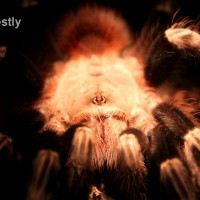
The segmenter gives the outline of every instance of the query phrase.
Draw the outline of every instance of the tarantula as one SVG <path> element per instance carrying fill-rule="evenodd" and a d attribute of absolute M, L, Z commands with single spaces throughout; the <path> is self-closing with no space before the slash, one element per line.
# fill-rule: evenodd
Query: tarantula
<path fill-rule="evenodd" d="M 144 33 L 139 37 L 133 37 L 131 32 L 126 23 L 114 10 L 95 6 L 85 6 L 72 13 L 68 14 L 59 24 L 54 34 L 55 48 L 63 57 L 48 63 L 45 67 L 35 66 L 25 57 L 15 49 L 3 46 L 0 63 L 1 67 L 0 144 L 0 178 L 1 197 L 8 199 L 18 196 L 19 199 L 34 200 L 89 199 L 119 199 L 128 200 L 159 199 L 168 199 L 195 200 L 200 198 L 200 133 L 198 117 L 199 99 L 199 73 L 200 45 L 199 24 L 191 22 L 187 19 L 174 23 L 164 31 L 159 33 L 152 42 Z M 2 84 L 6 78 L 12 79 L 11 83 Z M 10 73 L 11 67 L 14 73 Z"/>

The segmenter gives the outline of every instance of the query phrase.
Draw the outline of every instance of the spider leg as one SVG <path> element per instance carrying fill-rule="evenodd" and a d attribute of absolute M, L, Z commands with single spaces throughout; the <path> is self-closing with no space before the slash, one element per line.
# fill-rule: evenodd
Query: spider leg
<path fill-rule="evenodd" d="M 68 163 L 66 164 L 71 164 L 77 168 L 78 173 L 79 173 L 84 169 L 88 168 L 90 166 L 88 166 L 90 162 L 90 156 L 92 149 L 92 132 L 89 128 L 83 127 L 78 127 L 75 132 L 74 135 L 72 142 L 70 157 L 69 156 Z"/>
<path fill-rule="evenodd" d="M 12 140 L 7 136 L 1 133 L 0 134 L 0 159 L 2 162 L 3 163 L 7 162 L 12 156 L 13 151 Z"/>
<path fill-rule="evenodd" d="M 92 182 L 90 165 L 91 159 L 93 137 L 92 139 L 92 132 L 89 128 L 82 126 L 78 126 L 74 128 L 73 127 L 68 130 L 65 135 L 66 139 L 65 139 L 68 143 L 71 139 L 71 143 L 65 166 L 63 170 L 65 171 L 61 181 L 62 183 L 62 187 L 66 187 L 65 188 L 61 188 L 62 195 L 62 199 L 65 199 L 70 197 L 72 199 L 88 199 L 89 194 L 92 186 Z M 68 138 L 71 137 L 70 139 Z"/>
<path fill-rule="evenodd" d="M 192 24 L 190 21 L 184 20 L 174 24 L 168 29 L 157 37 L 151 47 L 147 58 L 145 72 L 145 77 L 148 82 L 152 85 L 157 87 L 166 82 L 172 87 L 177 89 L 177 87 L 188 88 L 186 89 L 199 85 L 199 75 L 200 71 L 199 67 L 200 59 L 200 43 L 199 24 Z"/>
<path fill-rule="evenodd" d="M 40 150 L 37 155 L 33 163 L 33 171 L 26 199 L 29 200 L 36 200 L 34 199 L 41 200 L 47 200 L 54 199 L 54 191 L 55 193 L 58 187 L 57 182 L 58 184 L 58 173 L 60 170 L 60 162 L 58 153 L 54 151 L 50 150 Z"/>
<path fill-rule="evenodd" d="M 152 148 L 150 152 L 159 165 L 161 175 L 157 175 L 162 179 L 162 182 L 170 182 L 168 179 L 172 182 L 178 197 L 182 199 L 197 199 L 196 191 L 199 193 L 200 180 L 199 176 L 200 172 L 199 159 L 200 145 L 199 126 L 191 114 L 187 115 L 177 108 L 166 103 L 158 105 L 154 110 L 153 115 L 162 128 L 152 130 L 154 136 L 150 143 Z M 200 58 L 199 54 L 200 48 L 200 44 L 199 23 L 195 24 L 188 20 L 184 20 L 174 24 L 162 34 L 160 34 L 154 42 L 147 57 L 145 72 L 145 76 L 150 85 L 156 87 L 161 96 L 166 100 L 172 99 L 172 97 L 176 95 L 178 91 L 187 91 L 181 96 L 181 100 L 190 103 L 191 98 L 196 99 L 193 105 L 193 109 L 199 109 L 199 87 L 200 83 L 199 78 L 200 70 L 199 65 Z M 155 152 L 166 152 L 159 154 L 164 156 L 164 160 L 160 160 L 160 156 Z M 195 112 L 188 105 L 189 110 L 186 112 Z M 185 182 L 190 183 L 190 187 L 183 183 Z M 172 138 L 166 143 L 167 138 Z M 168 178 L 163 179 L 165 174 Z M 185 188 L 181 194 L 182 187 Z M 178 190 L 177 183 L 179 183 L 179 188 Z M 172 174 L 176 174 L 176 176 L 172 176 Z M 162 177 L 162 170 L 164 174 Z M 174 177 L 178 179 L 176 181 Z"/>
<path fill-rule="evenodd" d="M 5 135 L 1 133 L 0 134 L 0 183 L 1 199 L 8 198 L 9 198 L 9 195 L 7 193 L 9 190 L 11 184 L 10 183 L 12 175 L 12 174 L 10 171 L 12 168 L 13 150 L 12 139 Z"/>
<path fill-rule="evenodd" d="M 131 200 L 133 199 L 138 200 L 146 199 L 147 183 L 147 170 L 144 161 L 143 151 L 147 143 L 147 139 L 142 132 L 136 129 L 131 128 L 126 130 L 121 133 L 119 138 L 118 157 L 118 163 L 116 169 L 111 169 L 111 171 L 108 171 L 108 176 L 106 180 L 106 185 L 112 185 L 107 192 L 116 199 Z M 115 177 L 112 180 L 111 177 Z"/>
<path fill-rule="evenodd" d="M 195 128 L 189 131 L 188 132 L 184 137 L 184 152 L 193 176 L 194 182 L 197 186 L 198 190 L 200 186 L 200 149 L 200 129 L 196 127 Z"/>
<path fill-rule="evenodd" d="M 175 107 L 165 103 L 158 105 L 154 110 L 153 114 L 155 118 L 159 123 L 159 125 L 153 129 L 150 139 L 150 148 L 151 156 L 156 162 L 159 165 L 160 181 L 163 188 L 162 188 L 168 198 L 183 199 L 183 200 L 190 199 L 198 199 L 197 197 L 195 185 L 193 181 L 192 173 L 193 169 L 190 169 L 187 162 L 185 158 L 184 151 L 185 145 L 184 138 L 187 133 L 195 127 L 192 121 L 180 110 Z"/>
<path fill-rule="evenodd" d="M 164 103 L 159 105 L 154 109 L 153 114 L 154 118 L 160 123 L 161 123 L 165 126 L 177 137 L 182 138 L 187 132 L 195 127 L 194 123 L 179 109 L 174 106 L 171 105 L 166 103 Z"/>
<path fill-rule="evenodd" d="M 106 195 L 105 192 L 104 186 L 103 184 L 99 187 L 101 188 L 98 188 L 94 186 L 91 187 L 91 192 L 90 192 L 88 200 L 116 200 Z"/>

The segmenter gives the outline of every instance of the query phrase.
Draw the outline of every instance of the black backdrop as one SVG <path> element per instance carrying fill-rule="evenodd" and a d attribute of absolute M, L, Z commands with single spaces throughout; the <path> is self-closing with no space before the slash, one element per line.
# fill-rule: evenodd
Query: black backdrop
<path fill-rule="evenodd" d="M 29 10 L 29 16 L 24 15 L 25 19 L 31 16 L 36 19 L 37 15 L 41 14 L 40 18 L 48 16 L 54 16 L 59 14 L 59 13 L 78 6 L 85 3 L 99 3 L 108 6 L 112 7 L 120 11 L 124 17 L 128 20 L 135 29 L 140 28 L 143 23 L 148 20 L 151 13 L 155 13 L 156 7 L 161 7 L 166 10 L 169 4 L 171 8 L 171 14 L 172 14 L 179 10 L 179 16 L 188 16 L 192 19 L 196 19 L 200 13 L 200 9 L 198 5 L 198 1 L 194 0 L 137 0 L 139 1 L 131 0 L 72 0 L 50 0 L 52 1 L 44 0 L 1 0 L 0 9 L 0 18 L 7 17 L 17 15 L 21 15 L 22 12 L 27 12 L 24 10 Z M 38 6 L 26 9 L 22 9 L 22 5 L 35 4 L 29 2 L 37 2 Z M 159 15 L 163 15 L 163 13 L 156 13 Z M 37 10 L 40 9 L 41 13 Z"/>

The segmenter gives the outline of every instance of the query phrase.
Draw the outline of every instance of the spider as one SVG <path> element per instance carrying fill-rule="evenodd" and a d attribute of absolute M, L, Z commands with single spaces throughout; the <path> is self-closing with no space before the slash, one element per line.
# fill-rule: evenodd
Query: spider
<path fill-rule="evenodd" d="M 62 59 L 55 59 L 44 66 L 36 66 L 25 56 L 9 45 L 0 47 L 3 51 L 0 60 L 1 67 L 0 146 L 0 178 L 1 198 L 9 199 L 16 198 L 29 200 L 62 200 L 66 199 L 97 200 L 135 200 L 168 199 L 194 200 L 199 199 L 200 175 L 200 135 L 198 110 L 199 106 L 199 59 L 200 45 L 199 24 L 185 19 L 175 23 L 161 32 L 152 40 L 145 33 L 138 37 L 134 37 L 125 21 L 114 10 L 99 6 L 89 5 L 80 8 L 73 13 L 69 13 L 60 21 L 53 34 L 55 49 L 62 55 Z M 18 65 L 17 69 L 13 68 L 15 73 L 10 74 L 10 67 Z M 5 85 L 1 84 L 9 77 L 12 81 Z"/>

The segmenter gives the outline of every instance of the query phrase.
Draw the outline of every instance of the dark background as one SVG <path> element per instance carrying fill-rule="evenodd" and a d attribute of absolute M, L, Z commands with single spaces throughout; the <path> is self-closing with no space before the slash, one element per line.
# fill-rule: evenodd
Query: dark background
<path fill-rule="evenodd" d="M 173 16 L 177 11 L 176 19 L 181 18 L 188 16 L 192 19 L 196 20 L 199 17 L 200 11 L 198 4 L 198 1 L 194 0 L 140 0 L 136 1 L 126 0 L 61 0 L 50 0 L 52 1 L 44 0 L 1 0 L 0 9 L 0 20 L 4 18 L 13 17 L 22 19 L 19 29 L 14 29 L 14 27 L 4 27 L 0 26 L 0 45 L 4 44 L 7 45 L 11 44 L 15 45 L 16 40 L 20 40 L 20 37 L 27 38 L 27 43 L 31 40 L 35 42 L 33 38 L 43 39 L 42 36 L 46 34 L 44 30 L 48 27 L 56 23 L 57 19 L 69 10 L 76 8 L 83 4 L 88 3 L 94 3 L 104 5 L 118 10 L 121 15 L 125 18 L 134 32 L 140 31 L 145 23 L 149 23 L 153 26 L 159 22 L 160 25 L 170 24 Z"/>
<path fill-rule="evenodd" d="M 198 1 L 194 0 L 140 0 L 136 1 L 132 0 L 83 0 L 50 0 L 52 1 L 44 0 L 1 0 L 0 9 L 0 19 L 13 16 L 19 17 L 22 19 L 21 30 L 26 28 L 28 22 L 34 28 L 38 28 L 39 24 L 41 24 L 43 19 L 53 23 L 56 17 L 57 17 L 62 13 L 86 3 L 98 3 L 117 9 L 121 13 L 123 17 L 127 19 L 131 26 L 136 31 L 140 29 L 146 21 L 154 20 L 158 20 L 158 18 L 161 18 L 161 24 L 162 20 L 171 19 L 175 12 L 178 11 L 177 17 L 184 17 L 188 16 L 192 19 L 196 19 L 199 17 L 200 11 L 198 4 Z M 8 27 L 0 27 L 0 34 L 2 39 L 2 35 L 5 31 L 16 32 L 16 30 L 11 30 L 14 28 Z M 38 5 L 36 6 L 30 6 L 32 5 Z M 170 7 L 170 13 L 169 10 Z"/>
<path fill-rule="evenodd" d="M 139 1 L 124 0 L 55 0 L 47 1 L 49 0 L 1 0 L 0 9 L 0 20 L 9 17 L 14 17 L 22 20 L 18 29 L 11 27 L 6 27 L 0 26 L 0 45 L 13 46 L 26 49 L 32 47 L 39 45 L 39 49 L 43 47 L 49 42 L 47 38 L 48 36 L 49 28 L 54 26 L 59 18 L 65 13 L 86 3 L 94 3 L 108 6 L 117 10 L 127 21 L 134 32 L 140 32 L 144 24 L 148 23 L 152 26 L 157 26 L 158 24 L 161 28 L 171 24 L 173 16 L 176 14 L 175 20 L 189 16 L 190 19 L 197 20 L 199 16 L 200 12 L 198 1 L 194 0 L 137 0 Z"/>

